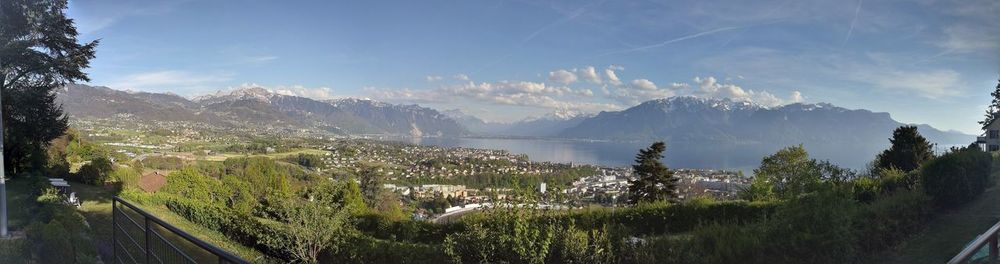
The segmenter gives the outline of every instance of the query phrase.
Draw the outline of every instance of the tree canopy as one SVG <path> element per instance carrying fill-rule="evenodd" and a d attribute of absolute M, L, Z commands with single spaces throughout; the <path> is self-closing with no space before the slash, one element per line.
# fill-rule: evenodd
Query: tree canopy
<path fill-rule="evenodd" d="M 894 168 L 906 171 L 911 171 L 917 169 L 923 163 L 933 158 L 933 145 L 927 139 L 920 135 L 915 126 L 902 126 L 894 130 L 890 143 L 892 143 L 891 147 L 878 155 L 875 162 L 876 169 L 887 169 Z"/>
<path fill-rule="evenodd" d="M 854 172 L 837 166 L 829 162 L 810 159 L 809 154 L 801 144 L 782 149 L 773 154 L 762 159 L 760 167 L 754 170 L 755 178 L 744 194 L 744 198 L 751 200 L 761 200 L 771 198 L 788 198 L 819 189 L 823 184 L 843 182 L 854 177 Z"/>
<path fill-rule="evenodd" d="M 94 58 L 97 41 L 78 43 L 77 37 L 78 33 L 72 19 L 67 18 L 64 11 L 67 7 L 67 0 L 30 1 L 26 0 L 5 0 L 0 3 L 0 91 L 3 103 L 4 140 L 5 162 L 14 174 L 30 165 L 38 165 L 46 160 L 44 149 L 50 141 L 62 135 L 67 127 L 67 119 L 63 114 L 61 106 L 55 102 L 55 91 L 68 83 L 89 80 L 82 70 L 88 67 L 90 59 Z"/>
<path fill-rule="evenodd" d="M 636 163 L 633 168 L 637 178 L 630 183 L 629 190 L 629 203 L 634 204 L 645 202 L 665 201 L 674 200 L 677 198 L 676 188 L 678 179 L 668 167 L 661 162 L 666 145 L 662 142 L 657 142 L 645 149 L 641 149 L 637 155 L 635 161 Z"/>
<path fill-rule="evenodd" d="M 995 89 L 991 94 L 992 100 L 991 104 L 987 107 L 984 119 L 983 121 L 979 121 L 979 123 L 985 131 L 988 125 L 997 118 L 1000 113 L 1000 80 L 998 80 L 998 84 Z"/>

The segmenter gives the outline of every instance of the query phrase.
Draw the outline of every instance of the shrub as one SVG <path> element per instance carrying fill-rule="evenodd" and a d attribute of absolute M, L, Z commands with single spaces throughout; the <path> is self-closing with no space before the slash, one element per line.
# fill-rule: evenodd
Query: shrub
<path fill-rule="evenodd" d="M 30 250 L 27 243 L 23 240 L 17 239 L 10 239 L 8 240 L 0 240 L 0 263 L 29 263 L 30 255 Z"/>
<path fill-rule="evenodd" d="M 910 235 L 919 231 L 930 217 L 933 211 L 930 198 L 920 190 L 904 190 L 882 198 L 862 207 L 854 223 L 854 227 L 860 235 L 857 244 L 860 249 L 867 253 L 874 253 L 889 248 L 905 239 Z"/>
<path fill-rule="evenodd" d="M 408 220 L 394 221 L 381 214 L 370 213 L 356 217 L 354 225 L 360 232 L 378 239 L 383 239 L 397 241 L 404 241 L 420 243 L 442 243 L 449 234 L 457 233 L 465 230 L 465 226 L 462 222 L 441 224 L 436 224 L 427 222 Z"/>
<path fill-rule="evenodd" d="M 581 230 L 576 228 L 574 223 L 571 221 L 564 226 L 559 228 L 548 255 L 547 263 L 609 263 L 615 261 L 614 248 L 616 239 L 612 238 L 607 228 L 603 228 L 595 230 Z"/>
<path fill-rule="evenodd" d="M 490 216 L 483 221 L 471 224 L 466 231 L 448 236 L 444 244 L 445 252 L 452 261 L 458 263 L 543 263 L 550 250 L 556 230 L 553 222 L 538 216 L 541 211 L 510 208 L 502 208 L 490 213 Z"/>
<path fill-rule="evenodd" d="M 615 225 L 619 224 L 629 229 L 630 233 L 638 236 L 663 234 L 684 232 L 692 230 L 699 226 L 715 223 L 734 224 L 742 224 L 756 221 L 773 213 L 779 202 L 762 202 L 726 201 L 722 202 L 671 204 L 648 204 L 625 208 L 605 208 L 589 209 L 563 214 L 556 214 L 554 217 L 561 221 L 565 218 L 572 219 L 576 224 L 577 228 L 588 230 L 598 229 L 606 225 Z"/>
<path fill-rule="evenodd" d="M 955 151 L 947 153 L 924 164 L 921 170 L 921 180 L 926 193 L 931 196 L 938 205 L 945 207 L 954 207 L 968 202 L 972 200 L 983 192 L 988 182 L 991 168 L 991 157 L 988 153 L 972 149 Z"/>
<path fill-rule="evenodd" d="M 449 260 L 445 254 L 441 244 L 428 244 L 391 241 L 377 239 L 364 235 L 352 237 L 348 242 L 351 246 L 344 249 L 339 252 L 324 252 L 320 259 L 320 263 L 447 263 Z"/>
<path fill-rule="evenodd" d="M 112 162 L 108 159 L 103 157 L 97 157 L 89 163 L 82 166 L 76 174 L 70 176 L 70 180 L 94 185 L 98 185 L 102 184 L 108 180 L 110 173 L 114 170 Z"/>

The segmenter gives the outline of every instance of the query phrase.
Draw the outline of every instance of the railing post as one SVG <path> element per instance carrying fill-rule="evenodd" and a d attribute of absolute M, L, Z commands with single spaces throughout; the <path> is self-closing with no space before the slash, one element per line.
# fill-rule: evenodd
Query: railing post
<path fill-rule="evenodd" d="M 112 255 L 112 259 L 116 264 L 118 263 L 117 256 L 117 251 L 118 247 L 117 240 L 117 215 L 117 198 L 113 198 L 112 201 L 112 217 L 113 215 L 112 224 L 112 250 L 113 248 Z"/>
<path fill-rule="evenodd" d="M 992 233 L 994 234 L 990 234 L 989 241 L 989 262 L 994 263 L 998 260 L 998 256 L 1000 256 L 1000 248 L 998 248 L 998 238 L 997 233 Z"/>
<path fill-rule="evenodd" d="M 144 237 L 145 243 L 144 247 L 145 247 L 146 258 L 145 263 L 151 263 L 151 258 L 150 237 L 150 233 L 149 218 L 147 217 L 143 217 L 144 219 Z"/>

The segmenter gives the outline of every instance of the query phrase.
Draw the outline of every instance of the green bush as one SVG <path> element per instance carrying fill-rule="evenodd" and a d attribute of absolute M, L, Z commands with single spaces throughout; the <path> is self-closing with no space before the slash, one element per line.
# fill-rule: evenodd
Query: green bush
<path fill-rule="evenodd" d="M 26 241 L 19 239 L 11 239 L 7 240 L 0 240 L 0 263 L 29 263 L 30 255 L 30 250 Z"/>
<path fill-rule="evenodd" d="M 538 215 L 542 211 L 511 208 L 501 208 L 488 213 L 490 217 L 478 222 L 470 224 L 465 231 L 447 236 L 444 245 L 445 252 L 454 263 L 543 263 L 550 251 L 556 231 L 556 225 L 551 221 Z"/>
<path fill-rule="evenodd" d="M 320 263 L 446 263 L 450 261 L 445 254 L 441 244 L 429 244 L 402 242 L 377 239 L 364 235 L 352 237 L 347 244 L 352 245 L 337 253 L 327 252 L 320 258 Z"/>
<path fill-rule="evenodd" d="M 629 229 L 630 233 L 639 236 L 655 235 L 684 232 L 692 230 L 699 226 L 715 223 L 732 224 L 742 224 L 756 221 L 773 213 L 779 202 L 762 202 L 727 201 L 723 202 L 672 204 L 649 204 L 623 208 L 593 208 L 554 216 L 558 218 L 568 218 L 573 220 L 578 228 L 586 230 L 598 229 L 606 225 L 622 225 Z"/>
<path fill-rule="evenodd" d="M 111 173 L 114 169 L 114 166 L 109 159 L 102 157 L 98 157 L 81 167 L 77 173 L 70 175 L 70 180 L 95 185 L 100 185 L 107 181 Z"/>
<path fill-rule="evenodd" d="M 930 218 L 933 212 L 933 206 L 930 198 L 920 190 L 903 190 L 863 206 L 854 222 L 854 227 L 860 235 L 857 244 L 859 248 L 867 253 L 874 253 L 880 250 L 890 248 L 923 228 L 924 223 Z"/>
<path fill-rule="evenodd" d="M 363 233 L 378 239 L 383 239 L 395 241 L 405 241 L 419 243 L 442 243 L 448 235 L 462 231 L 466 228 L 462 222 L 455 223 L 437 224 L 428 222 L 408 220 L 394 221 L 381 214 L 371 213 L 359 216 L 355 220 L 355 227 Z"/>
<path fill-rule="evenodd" d="M 547 263 L 610 263 L 615 261 L 614 247 L 620 239 L 614 238 L 609 232 L 608 228 L 603 228 L 595 230 L 581 230 L 576 228 L 574 223 L 570 222 L 559 228 L 546 260 Z"/>
<path fill-rule="evenodd" d="M 973 149 L 968 149 L 949 152 L 926 163 L 921 169 L 921 180 L 926 193 L 931 196 L 938 205 L 947 208 L 964 204 L 972 200 L 982 193 L 988 184 L 992 160 L 990 154 Z"/>

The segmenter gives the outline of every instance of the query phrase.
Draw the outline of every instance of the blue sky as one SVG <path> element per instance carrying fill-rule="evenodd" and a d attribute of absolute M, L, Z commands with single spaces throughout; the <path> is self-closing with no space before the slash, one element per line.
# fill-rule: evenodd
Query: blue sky
<path fill-rule="evenodd" d="M 289 1 L 177 1 L 71 0 L 69 15 L 76 20 L 84 40 L 102 39 L 89 71 L 92 84 L 123 90 L 137 90 L 195 96 L 247 86 L 261 86 L 276 92 L 318 98 L 362 97 L 397 103 L 414 103 L 442 110 L 457 109 L 489 120 L 509 121 L 556 112 L 592 112 L 623 109 L 650 99 L 681 95 L 751 101 L 770 106 L 799 102 L 826 102 L 845 107 L 887 112 L 900 121 L 976 133 L 991 90 L 997 85 L 1000 60 L 1000 0 L 830 1 L 771 0 L 753 1 Z"/>

